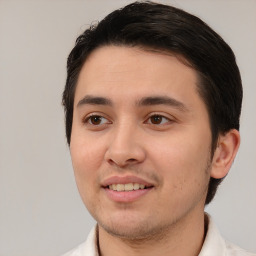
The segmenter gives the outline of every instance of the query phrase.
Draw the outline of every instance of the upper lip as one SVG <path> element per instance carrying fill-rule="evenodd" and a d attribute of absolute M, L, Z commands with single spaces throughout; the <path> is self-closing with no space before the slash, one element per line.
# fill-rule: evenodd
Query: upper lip
<path fill-rule="evenodd" d="M 103 181 L 101 185 L 104 187 L 108 187 L 109 185 L 116 184 L 121 184 L 136 183 L 144 185 L 147 187 L 151 187 L 154 186 L 153 183 L 151 183 L 142 178 L 136 176 L 130 175 L 126 176 L 112 176 L 103 180 Z"/>

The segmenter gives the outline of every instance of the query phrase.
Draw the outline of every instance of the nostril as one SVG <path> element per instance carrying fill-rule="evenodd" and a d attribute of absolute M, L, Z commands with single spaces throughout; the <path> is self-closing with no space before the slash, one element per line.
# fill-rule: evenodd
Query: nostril
<path fill-rule="evenodd" d="M 123 161 L 118 159 L 108 159 L 108 163 L 111 165 L 116 165 L 120 167 L 124 167 L 130 164 L 133 164 L 139 161 L 134 158 L 131 158 Z"/>
<path fill-rule="evenodd" d="M 133 158 L 126 160 L 129 162 L 133 162 L 137 160 Z"/>
<path fill-rule="evenodd" d="M 108 160 L 108 161 L 111 165 L 116 163 L 111 159 Z"/>

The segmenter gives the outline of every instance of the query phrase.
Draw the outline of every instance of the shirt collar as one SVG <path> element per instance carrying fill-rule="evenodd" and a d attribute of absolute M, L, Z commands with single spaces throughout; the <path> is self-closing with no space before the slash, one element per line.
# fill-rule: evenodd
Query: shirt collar
<path fill-rule="evenodd" d="M 218 255 L 219 256 L 226 255 L 226 247 L 224 239 L 221 236 L 210 215 L 206 214 L 205 213 L 205 218 L 208 224 L 207 227 L 207 231 L 205 239 L 201 250 L 198 256 L 214 256 Z"/>
<path fill-rule="evenodd" d="M 198 256 L 217 256 L 215 255 L 221 256 L 226 255 L 226 247 L 224 239 L 221 236 L 210 215 L 206 214 L 205 215 L 207 231 L 205 239 L 201 250 Z M 76 255 L 86 255 L 99 256 L 98 249 L 98 229 L 97 224 L 90 232 L 86 241 L 79 249 L 79 254 Z"/>

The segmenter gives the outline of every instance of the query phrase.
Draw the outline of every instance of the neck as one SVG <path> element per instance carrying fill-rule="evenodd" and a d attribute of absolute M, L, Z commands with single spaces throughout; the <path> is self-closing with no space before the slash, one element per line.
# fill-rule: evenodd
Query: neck
<path fill-rule="evenodd" d="M 177 222 L 164 230 L 161 231 L 161 234 L 157 234 L 153 236 L 138 240 L 130 240 L 114 236 L 106 232 L 103 228 L 99 226 L 98 232 L 99 238 L 98 236 L 99 248 L 100 256 L 146 256 L 157 255 L 166 256 L 171 254 L 173 256 L 197 256 L 199 253 L 203 244 L 204 239 L 206 230 L 205 231 L 204 218 L 204 212 L 199 216 L 197 215 L 195 219 L 191 218 L 191 215 L 183 218 L 183 220 Z"/>

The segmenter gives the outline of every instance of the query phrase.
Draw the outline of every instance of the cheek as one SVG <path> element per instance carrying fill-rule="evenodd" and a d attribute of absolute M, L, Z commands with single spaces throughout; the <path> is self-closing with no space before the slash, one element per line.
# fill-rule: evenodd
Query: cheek
<path fill-rule="evenodd" d="M 73 136 L 71 141 L 70 148 L 72 162 L 76 180 L 79 190 L 88 188 L 97 182 L 97 176 L 98 172 L 96 171 L 101 167 L 104 156 L 104 149 L 102 145 L 93 141 L 88 138 L 87 139 L 79 136 L 77 137 Z"/>
<path fill-rule="evenodd" d="M 80 147 L 77 145 L 78 146 L 72 148 L 71 151 L 71 156 L 75 172 L 83 172 L 81 173 L 93 171 L 93 169 L 94 169 L 100 165 L 101 161 L 101 154 L 99 150 L 97 150 L 97 147 L 86 145 Z"/>
<path fill-rule="evenodd" d="M 210 152 L 210 141 L 207 137 L 206 139 L 200 138 L 196 139 L 188 136 L 187 137 L 183 136 L 168 136 L 160 140 L 158 138 L 150 143 L 147 147 L 150 154 L 154 159 L 157 163 L 170 166 L 177 165 L 179 166 L 184 165 L 184 168 L 187 164 L 190 169 L 197 169 L 199 165 L 204 163 L 208 160 Z"/>
<path fill-rule="evenodd" d="M 166 206 L 163 208 L 159 207 L 159 209 L 171 209 L 173 216 L 179 216 L 191 208 L 192 208 L 200 202 L 203 206 L 203 201 L 206 195 L 210 174 L 206 171 L 209 163 L 208 160 L 208 153 L 207 155 L 203 149 L 203 152 L 193 145 L 193 151 L 190 144 L 185 147 L 181 144 L 180 147 L 169 147 L 168 150 L 162 150 L 155 148 L 154 160 L 154 169 L 158 171 L 159 175 L 162 177 L 161 192 L 158 197 L 158 203 Z M 168 210 L 163 213 L 169 215 L 169 210 Z"/>
<path fill-rule="evenodd" d="M 197 190 L 200 186 L 204 186 L 208 184 L 209 174 L 207 171 L 209 165 L 210 151 L 210 141 L 207 136 L 205 139 L 200 138 L 192 140 L 191 137 L 186 138 L 185 136 L 181 137 L 176 136 L 165 140 L 154 144 L 154 148 L 151 147 L 151 157 L 154 167 L 159 173 L 163 178 L 164 186 L 169 187 L 168 190 L 174 190 L 183 193 L 190 190 Z"/>
<path fill-rule="evenodd" d="M 100 169 L 104 155 L 102 150 L 102 146 L 96 143 L 94 143 L 88 139 L 83 141 L 80 139 L 77 140 L 73 138 L 70 145 L 70 149 L 73 167 L 78 190 L 81 197 L 85 205 L 89 211 L 93 216 L 94 209 L 98 207 L 99 203 L 99 198 L 96 196 L 100 190 L 100 187 L 98 181 L 98 170 Z"/>

